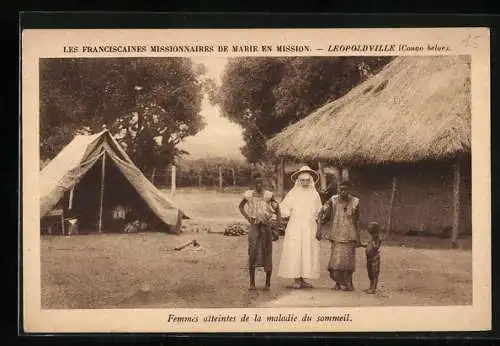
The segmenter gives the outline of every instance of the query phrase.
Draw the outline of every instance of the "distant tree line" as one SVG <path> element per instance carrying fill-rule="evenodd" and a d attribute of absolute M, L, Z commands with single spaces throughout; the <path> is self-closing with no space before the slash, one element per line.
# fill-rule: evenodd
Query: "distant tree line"
<path fill-rule="evenodd" d="M 150 178 L 156 170 L 163 171 L 180 157 L 189 158 L 188 154 L 177 147 L 185 138 L 195 135 L 206 126 L 200 113 L 202 97 L 207 94 L 212 103 L 219 106 L 223 116 L 242 127 L 245 144 L 240 150 L 250 164 L 259 164 L 261 169 L 272 175 L 271 159 L 267 154 L 265 141 L 287 126 L 307 116 L 317 108 L 344 95 L 355 86 L 377 72 L 393 58 L 387 57 L 297 57 L 269 58 L 257 57 L 231 58 L 225 68 L 220 85 L 206 77 L 206 66 L 193 64 L 190 58 L 112 58 L 40 59 L 40 157 L 42 161 L 51 160 L 77 133 L 97 133 L 105 125 L 125 149 L 137 166 Z M 179 184 L 198 184 L 200 178 L 208 184 L 218 181 L 218 168 L 222 167 L 224 180 L 232 184 L 234 174 L 237 184 L 248 185 L 252 166 L 231 162 L 221 163 L 216 159 L 179 167 Z"/>

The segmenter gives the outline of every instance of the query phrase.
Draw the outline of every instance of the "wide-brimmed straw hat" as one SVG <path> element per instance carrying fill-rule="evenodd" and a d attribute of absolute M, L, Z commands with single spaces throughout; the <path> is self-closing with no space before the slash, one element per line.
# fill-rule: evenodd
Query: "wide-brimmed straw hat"
<path fill-rule="evenodd" d="M 295 182 L 296 178 L 302 173 L 306 173 L 310 174 L 313 178 L 315 184 L 318 181 L 319 177 L 318 173 L 310 168 L 310 167 L 306 165 L 307 166 L 303 166 L 297 171 L 292 174 L 291 177 L 292 182 Z"/>

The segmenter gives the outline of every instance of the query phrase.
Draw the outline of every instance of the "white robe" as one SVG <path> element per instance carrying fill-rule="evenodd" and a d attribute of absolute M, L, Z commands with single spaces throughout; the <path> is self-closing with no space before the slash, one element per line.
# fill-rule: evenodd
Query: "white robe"
<path fill-rule="evenodd" d="M 278 276 L 285 278 L 297 278 L 312 279 L 319 278 L 320 274 L 320 243 L 316 238 L 317 225 L 316 218 L 322 206 L 320 197 L 313 185 L 306 189 L 302 188 L 296 183 L 294 188 L 286 195 L 283 201 L 280 205 L 280 210 L 283 216 L 289 216 L 290 218 L 285 233 L 278 274 Z"/>

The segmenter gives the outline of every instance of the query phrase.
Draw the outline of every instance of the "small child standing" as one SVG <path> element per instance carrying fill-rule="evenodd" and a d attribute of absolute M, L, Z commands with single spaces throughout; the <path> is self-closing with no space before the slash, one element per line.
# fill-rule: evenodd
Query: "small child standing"
<path fill-rule="evenodd" d="M 248 234 L 248 248 L 249 266 L 250 290 L 255 290 L 255 269 L 258 267 L 263 267 L 266 273 L 266 277 L 265 290 L 269 290 L 273 265 L 272 260 L 272 250 L 273 232 L 271 228 L 270 221 L 274 212 L 277 214 L 278 224 L 281 220 L 278 201 L 277 203 L 272 192 L 264 189 L 264 178 L 259 174 L 255 174 L 253 178 L 254 189 L 246 191 L 242 200 L 239 205 L 240 212 L 248 221 L 251 225 Z M 248 205 L 248 211 L 244 208 Z"/>
<path fill-rule="evenodd" d="M 380 249 L 381 245 L 380 232 L 380 227 L 378 223 L 373 222 L 368 225 L 368 232 L 371 237 L 370 241 L 365 245 L 366 249 L 367 269 L 368 275 L 370 282 L 370 288 L 364 291 L 369 294 L 373 294 L 376 292 L 380 270 Z"/>

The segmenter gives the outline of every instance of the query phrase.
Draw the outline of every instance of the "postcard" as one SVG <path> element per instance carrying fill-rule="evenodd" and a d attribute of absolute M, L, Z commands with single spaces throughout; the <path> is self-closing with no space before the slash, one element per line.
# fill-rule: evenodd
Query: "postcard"
<path fill-rule="evenodd" d="M 469 28 L 301 29 L 25 29 L 22 33 L 22 274 L 23 328 L 29 333 L 116 332 L 208 333 L 225 332 L 354 332 L 483 331 L 491 328 L 490 64 L 489 29 Z"/>

